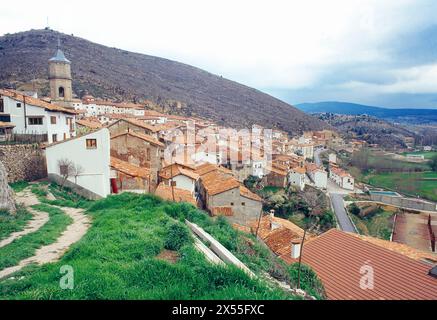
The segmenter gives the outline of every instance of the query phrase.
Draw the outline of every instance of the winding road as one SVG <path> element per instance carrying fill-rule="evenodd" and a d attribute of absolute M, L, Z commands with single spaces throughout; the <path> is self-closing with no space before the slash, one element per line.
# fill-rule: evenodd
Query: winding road
<path fill-rule="evenodd" d="M 327 192 L 329 195 L 333 209 L 337 219 L 339 226 L 341 230 L 346 232 L 357 233 L 357 232 L 347 213 L 345 209 L 344 202 L 344 196 L 349 193 L 338 186 L 330 179 L 328 179 Z M 319 155 L 327 150 L 322 149 L 318 149 L 314 151 L 314 156 L 316 165 L 321 166 L 322 162 Z"/>

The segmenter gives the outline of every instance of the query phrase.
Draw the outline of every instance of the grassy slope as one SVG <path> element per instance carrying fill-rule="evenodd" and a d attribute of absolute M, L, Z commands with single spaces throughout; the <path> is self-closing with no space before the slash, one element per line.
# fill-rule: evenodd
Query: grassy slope
<path fill-rule="evenodd" d="M 59 262 L 41 267 L 30 267 L 21 272 L 23 280 L 5 280 L 0 283 L 0 298 L 7 299 L 23 298 L 28 299 L 286 299 L 295 298 L 277 289 L 270 289 L 263 281 L 251 279 L 239 270 L 232 267 L 223 267 L 211 265 L 189 244 L 182 247 L 179 253 L 180 259 L 175 265 L 155 258 L 162 251 L 165 243 L 166 225 L 174 219 L 182 221 L 186 218 L 202 226 L 234 253 L 253 270 L 257 271 L 285 268 L 284 273 L 288 273 L 285 267 L 263 247 L 251 237 L 236 231 L 223 219 L 213 221 L 203 213 L 188 204 L 170 204 L 155 197 L 130 194 L 121 194 L 96 202 L 89 211 L 93 219 L 93 225 L 84 238 L 73 246 Z M 60 268 L 63 264 L 74 267 L 75 283 L 75 290 L 61 290 L 59 286 Z"/>
<path fill-rule="evenodd" d="M 384 211 L 377 213 L 368 218 L 362 218 L 352 214 L 350 214 L 360 234 L 367 235 L 386 240 L 390 240 L 391 233 L 393 228 L 393 218 L 394 212 Z"/>
<path fill-rule="evenodd" d="M 430 200 L 437 201 L 437 180 L 422 180 L 425 179 L 437 179 L 437 173 L 433 172 L 420 172 L 418 173 L 393 173 L 370 175 L 366 177 L 366 181 L 370 184 L 374 186 L 396 190 L 408 194 L 417 194 L 422 197 Z M 411 179 L 417 180 L 414 184 L 408 183 Z M 406 183 L 402 183 L 403 180 Z"/>
<path fill-rule="evenodd" d="M 417 152 L 406 152 L 401 154 L 405 156 L 410 155 L 423 155 L 425 159 L 429 160 L 433 158 L 433 157 L 437 155 L 437 152 L 428 152 L 421 151 Z"/>
<path fill-rule="evenodd" d="M 23 230 L 27 223 L 33 216 L 22 206 L 18 206 L 17 211 L 15 215 L 10 215 L 8 212 L 0 211 L 0 240 L 4 239 L 10 235 L 11 233 Z"/>
<path fill-rule="evenodd" d="M 62 210 L 43 204 L 32 207 L 38 210 L 48 212 L 50 217 L 49 221 L 37 231 L 23 237 L 0 249 L 0 270 L 17 264 L 24 259 L 32 256 L 38 248 L 55 242 L 56 240 L 68 225 L 72 223 L 72 219 L 65 214 Z"/>

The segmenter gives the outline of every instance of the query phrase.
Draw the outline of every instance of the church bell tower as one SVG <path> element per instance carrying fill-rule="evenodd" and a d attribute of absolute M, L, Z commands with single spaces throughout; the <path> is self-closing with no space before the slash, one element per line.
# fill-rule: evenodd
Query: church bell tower
<path fill-rule="evenodd" d="M 72 87 L 71 66 L 71 62 L 66 58 L 64 54 L 60 48 L 60 40 L 58 37 L 58 42 L 57 49 L 55 54 L 49 61 L 49 70 L 50 92 L 50 96 L 52 101 L 59 103 L 63 105 L 68 106 L 72 100 Z"/>

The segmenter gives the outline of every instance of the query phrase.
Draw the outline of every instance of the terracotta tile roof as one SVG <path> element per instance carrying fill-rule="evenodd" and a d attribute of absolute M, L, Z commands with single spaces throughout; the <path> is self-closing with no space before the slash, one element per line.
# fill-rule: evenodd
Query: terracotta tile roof
<path fill-rule="evenodd" d="M 201 176 L 201 181 L 207 193 L 211 196 L 219 194 L 229 190 L 241 187 L 239 181 L 234 178 L 227 175 L 217 170 L 205 174 Z"/>
<path fill-rule="evenodd" d="M 432 277 L 428 273 L 432 265 L 409 258 L 401 254 L 369 242 L 347 233 L 335 229 L 331 230 L 306 243 L 303 250 L 302 261 L 313 269 L 321 280 L 325 288 L 328 299 L 339 300 L 437 300 L 437 279 Z M 367 265 L 373 267 L 374 288 L 365 290 L 360 288 L 360 281 L 364 275 L 360 271 L 362 267 Z M 280 257 L 288 263 L 296 262 L 288 253 Z"/>
<path fill-rule="evenodd" d="M 389 241 L 368 236 L 366 236 L 355 234 L 351 234 L 360 238 L 365 241 L 372 243 L 385 248 L 402 254 L 410 258 L 421 261 L 425 260 L 430 261 L 437 263 L 437 253 L 427 252 L 416 249 L 408 246 L 408 245 L 396 242 Z"/>
<path fill-rule="evenodd" d="M 132 118 L 123 117 L 109 126 L 110 127 L 121 121 L 124 121 L 135 126 L 148 130 L 155 133 L 156 132 L 160 131 L 159 130 L 156 126 L 151 125 L 143 121 Z"/>
<path fill-rule="evenodd" d="M 97 129 L 102 127 L 102 124 L 100 122 L 96 121 L 94 121 L 86 119 L 79 119 L 81 120 L 76 120 L 76 124 L 83 125 L 81 126 L 87 127 L 93 129 Z"/>
<path fill-rule="evenodd" d="M 126 132 L 115 135 L 111 137 L 111 140 L 115 139 L 121 136 L 128 136 L 135 137 L 150 143 L 160 147 L 164 147 L 164 144 L 160 142 L 160 141 L 153 137 L 145 134 L 131 131 L 127 132 Z"/>
<path fill-rule="evenodd" d="M 111 157 L 110 162 L 110 166 L 116 170 L 133 177 L 139 177 L 148 179 L 150 175 L 150 171 L 148 168 L 140 167 L 121 160 L 114 157 Z"/>
<path fill-rule="evenodd" d="M 214 216 L 233 216 L 233 211 L 232 207 L 213 207 L 211 211 L 211 214 Z"/>
<path fill-rule="evenodd" d="M 17 101 L 23 102 L 23 104 L 25 100 L 26 104 L 27 104 L 38 107 L 43 108 L 49 111 L 54 111 L 67 113 L 72 114 L 77 114 L 77 112 L 73 109 L 69 109 L 53 104 L 50 103 L 43 100 L 24 95 L 18 91 L 12 90 L 0 89 L 0 95 L 3 95 L 11 98 Z"/>
<path fill-rule="evenodd" d="M 204 164 L 197 166 L 195 172 L 201 176 L 211 172 L 213 171 L 217 171 L 217 170 L 221 172 L 229 175 L 232 176 L 234 175 L 232 171 L 221 166 L 216 165 L 208 163 L 204 163 Z"/>
<path fill-rule="evenodd" d="M 306 172 L 305 168 L 299 167 L 295 167 L 291 169 L 293 170 L 291 171 L 293 171 L 300 174 L 305 174 Z"/>
<path fill-rule="evenodd" d="M 11 128 L 15 127 L 15 124 L 14 124 L 10 122 L 6 122 L 0 121 L 0 128 Z"/>
<path fill-rule="evenodd" d="M 187 202 L 192 204 L 195 206 L 197 205 L 195 200 L 193 196 L 190 191 L 174 187 L 173 190 L 174 192 L 175 202 Z M 168 200 L 172 201 L 173 199 L 172 189 L 171 186 L 165 185 L 164 183 L 160 183 L 155 191 L 155 195 L 156 195 L 166 200 Z"/>
<path fill-rule="evenodd" d="M 331 166 L 330 170 L 335 174 L 341 177 L 348 177 L 352 178 L 352 176 L 348 173 L 340 168 L 333 166 Z"/>
<path fill-rule="evenodd" d="M 240 195 L 243 197 L 253 200 L 258 201 L 262 201 L 262 199 L 256 194 L 250 191 L 249 189 L 242 185 L 240 185 Z"/>
<path fill-rule="evenodd" d="M 184 175 L 194 180 L 198 180 L 200 176 L 196 173 L 195 174 L 194 170 L 186 166 L 178 164 L 174 164 L 164 168 L 161 170 L 159 175 L 164 179 L 170 179 L 175 177 L 179 175 Z"/>
<path fill-rule="evenodd" d="M 83 135 L 79 135 L 73 136 L 67 139 L 51 143 L 52 144 L 47 144 L 42 147 L 44 148 L 48 148 L 61 144 L 74 140 L 81 138 L 83 138 L 89 135 L 92 135 L 101 130 L 106 130 L 106 128 L 102 128 L 98 129 L 89 133 Z"/>

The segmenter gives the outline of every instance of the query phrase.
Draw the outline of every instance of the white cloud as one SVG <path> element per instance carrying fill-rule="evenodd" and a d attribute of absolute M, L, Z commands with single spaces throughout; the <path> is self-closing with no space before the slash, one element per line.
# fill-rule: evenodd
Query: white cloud
<path fill-rule="evenodd" d="M 136 1 L 132 0 L 117 1 L 113 0 L 103 2 L 84 0 L 65 2 L 46 0 L 34 1 L 26 0 L 19 7 L 14 5 L 3 6 L 0 16 L 0 33 L 4 33 L 44 27 L 48 15 L 50 25 L 53 29 L 85 38 L 103 44 L 143 53 L 165 57 L 194 65 L 243 83 L 260 88 L 271 87 L 295 89 L 317 85 L 321 78 L 329 75 L 331 68 L 350 65 L 389 61 L 390 57 L 380 48 L 404 31 L 425 24 L 434 19 L 432 10 L 421 9 L 417 1 L 409 0 L 366 1 L 352 0 L 310 1 L 240 0 L 183 0 Z M 411 14 L 418 11 L 422 14 Z"/>

